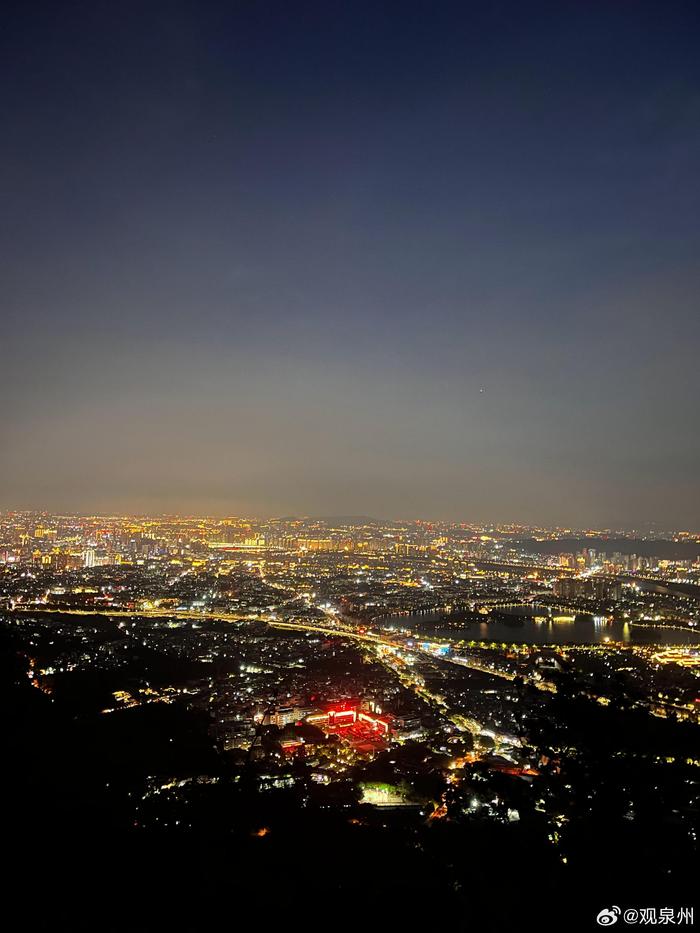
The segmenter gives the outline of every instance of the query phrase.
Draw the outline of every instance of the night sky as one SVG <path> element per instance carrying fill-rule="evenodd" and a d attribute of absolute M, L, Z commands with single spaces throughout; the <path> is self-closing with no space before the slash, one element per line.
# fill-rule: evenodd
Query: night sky
<path fill-rule="evenodd" d="M 338 515 L 557 523 L 572 526 L 700 527 L 698 360 L 700 339 L 700 5 L 696 2 L 411 3 L 315 2 L 29 2 L 3 4 L 0 25 L 0 304 L 1 312 L 0 507 L 72 510 Z"/>

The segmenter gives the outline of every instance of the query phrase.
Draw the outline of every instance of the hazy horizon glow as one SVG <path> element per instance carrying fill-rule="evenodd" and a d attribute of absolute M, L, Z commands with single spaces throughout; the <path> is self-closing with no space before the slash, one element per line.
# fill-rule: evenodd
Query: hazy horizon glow
<path fill-rule="evenodd" d="M 10 4 L 0 43 L 0 101 L 5 125 L 0 151 L 0 306 L 3 310 L 0 507 L 89 512 L 276 515 L 351 515 L 621 528 L 655 522 L 664 527 L 700 529 L 697 362 L 700 345 L 700 106 L 699 9 L 694 3 L 582 4 L 378 4 L 77 3 L 67 6 Z"/>

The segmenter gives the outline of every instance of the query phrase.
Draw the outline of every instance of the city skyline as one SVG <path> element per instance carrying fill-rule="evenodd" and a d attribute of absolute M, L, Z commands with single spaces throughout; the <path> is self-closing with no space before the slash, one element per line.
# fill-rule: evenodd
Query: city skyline
<path fill-rule="evenodd" d="M 41 933 L 209 933 L 213 930 L 494 933 L 695 928 L 700 837 L 700 438 L 697 409 L 700 330 L 700 3 L 694 0 L 430 0 L 5 0 L 0 21 L 0 691 L 3 775 L 4 927 Z"/>
<path fill-rule="evenodd" d="M 40 930 L 81 929 L 207 930 L 234 916 L 239 904 L 274 902 L 255 918 L 260 931 L 287 925 L 292 903 L 310 928 L 319 920 L 337 926 L 359 888 L 364 930 L 449 928 L 494 933 L 519 928 L 562 929 L 558 911 L 544 918 L 532 893 L 543 881 L 578 912 L 571 929 L 594 930 L 615 903 L 629 916 L 661 916 L 683 929 L 694 923 L 693 882 L 697 861 L 700 646 L 700 534 L 575 536 L 565 530 L 453 523 L 189 517 L 88 516 L 0 511 L 0 649 L 11 804 L 6 822 L 14 893 L 24 919 L 32 893 Z M 106 873 L 115 884 L 129 895 L 110 899 L 103 891 Z M 381 885 L 366 884 L 366 865 L 377 865 Z M 500 855 L 518 870 L 495 870 Z M 175 883 L 186 895 L 162 897 Z M 80 885 L 80 898 L 60 896 Z"/>
<path fill-rule="evenodd" d="M 163 519 L 188 520 L 239 521 L 257 523 L 292 522 L 309 522 L 350 524 L 419 525 L 454 526 L 521 530 L 578 534 L 611 536 L 619 533 L 626 536 L 638 534 L 651 540 L 662 539 L 666 536 L 687 536 L 692 540 L 700 535 L 698 528 L 688 525 L 674 525 L 648 521 L 635 524 L 600 524 L 552 523 L 503 519 L 459 518 L 446 518 L 427 515 L 410 516 L 402 515 L 336 514 L 270 513 L 246 511 L 238 512 L 225 509 L 204 512 L 195 510 L 128 510 L 53 509 L 46 507 L 0 507 L 0 515 L 34 516 L 63 516 L 84 519 L 110 519 L 159 520 Z"/>

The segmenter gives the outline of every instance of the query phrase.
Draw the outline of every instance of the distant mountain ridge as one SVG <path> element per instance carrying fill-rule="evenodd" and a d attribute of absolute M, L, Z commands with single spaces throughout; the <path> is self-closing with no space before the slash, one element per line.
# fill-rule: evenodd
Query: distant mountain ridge
<path fill-rule="evenodd" d="M 276 521 L 287 522 L 303 521 L 304 522 L 320 522 L 330 525 L 354 525 L 356 526 L 370 524 L 377 525 L 392 526 L 401 525 L 402 523 L 393 521 L 378 519 L 372 517 L 359 515 L 349 515 L 345 516 L 283 516 L 276 519 Z"/>

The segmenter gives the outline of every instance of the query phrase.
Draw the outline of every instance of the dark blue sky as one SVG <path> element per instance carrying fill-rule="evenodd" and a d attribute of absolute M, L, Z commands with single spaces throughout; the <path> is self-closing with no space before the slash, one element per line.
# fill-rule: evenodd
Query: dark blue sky
<path fill-rule="evenodd" d="M 333 514 L 524 521 L 578 525 L 665 524 L 700 529 L 698 382 L 700 247 L 700 10 L 696 2 L 462 3 L 262 2 L 92 3 L 9 3 L 0 30 L 0 304 L 3 312 L 0 506 L 74 509 Z"/>

